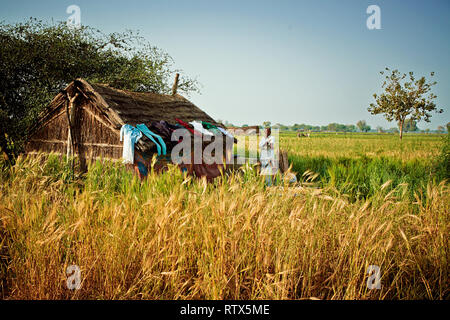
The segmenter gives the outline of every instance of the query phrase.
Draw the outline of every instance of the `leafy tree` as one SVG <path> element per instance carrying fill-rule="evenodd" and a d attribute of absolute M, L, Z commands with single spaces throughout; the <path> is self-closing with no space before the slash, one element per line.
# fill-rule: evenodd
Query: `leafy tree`
<path fill-rule="evenodd" d="M 344 132 L 352 132 L 356 131 L 356 126 L 352 125 L 348 125 L 336 123 L 331 123 L 328 125 L 328 129 L 329 131 Z"/>
<path fill-rule="evenodd" d="M 437 109 L 436 105 L 433 101 L 437 96 L 431 92 L 432 87 L 437 82 L 429 82 L 423 77 L 416 79 L 413 74 L 413 72 L 409 72 L 408 80 L 406 74 L 402 74 L 397 70 L 391 70 L 385 67 L 385 71 L 381 71 L 380 74 L 388 73 L 385 77 L 382 87 L 384 91 L 381 95 L 373 94 L 376 103 L 371 103 L 368 111 L 372 114 L 383 114 L 388 121 L 396 120 L 399 124 L 400 134 L 400 139 L 402 139 L 405 120 L 409 117 L 414 120 L 419 121 L 423 119 L 428 122 L 431 115 L 431 110 L 440 113 L 444 111 L 441 109 Z M 430 77 L 434 77 L 434 72 L 432 72 Z"/>
<path fill-rule="evenodd" d="M 361 130 L 359 131 L 363 131 L 363 130 L 366 125 L 366 121 L 364 120 L 359 120 L 356 125 L 357 125 L 357 127 Z"/>
<path fill-rule="evenodd" d="M 330 131 L 337 131 L 338 125 L 337 123 L 331 123 L 327 126 L 327 130 Z"/>
<path fill-rule="evenodd" d="M 414 120 L 410 118 L 408 119 L 406 119 L 404 125 L 404 131 L 407 132 L 415 132 L 419 130 L 417 126 L 417 122 Z M 400 125 L 399 123 L 399 127 L 400 129 Z"/>
<path fill-rule="evenodd" d="M 173 60 L 167 53 L 149 44 L 137 34 L 132 32 L 105 34 L 88 26 L 77 29 L 68 28 L 66 23 L 49 24 L 33 19 L 26 22 L 10 25 L 0 21 L 0 149 L 12 160 L 22 149 L 28 128 L 36 121 L 38 115 L 58 92 L 76 78 L 83 78 L 89 81 L 107 83 L 116 88 L 137 91 L 149 91 L 159 93 L 169 93 L 173 79 L 172 75 L 179 70 L 173 70 Z M 180 77 L 178 89 L 187 93 L 198 90 L 196 80 Z"/>
<path fill-rule="evenodd" d="M 445 130 L 443 126 L 438 126 L 437 129 L 438 133 L 443 133 Z"/>
<path fill-rule="evenodd" d="M 367 125 L 365 120 L 362 120 L 358 121 L 356 125 L 357 125 L 357 126 L 360 130 L 362 132 L 366 132 L 370 131 L 371 127 Z"/>

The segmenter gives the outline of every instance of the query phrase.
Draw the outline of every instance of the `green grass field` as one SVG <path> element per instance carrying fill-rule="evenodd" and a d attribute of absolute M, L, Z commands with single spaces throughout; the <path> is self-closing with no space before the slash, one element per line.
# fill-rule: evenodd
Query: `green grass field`
<path fill-rule="evenodd" d="M 72 180 L 68 165 L 53 155 L 47 159 L 20 158 L 13 168 L 1 162 L 0 191 L 1 293 L 4 298 L 25 299 L 367 299 L 449 299 L 449 214 L 450 195 L 447 181 L 449 173 L 449 137 L 434 135 L 406 135 L 402 142 L 394 135 L 360 134 L 314 134 L 309 138 L 298 138 L 292 134 L 282 134 L 280 147 L 288 151 L 292 169 L 299 176 L 299 183 L 292 185 L 282 182 L 272 187 L 265 186 L 264 180 L 252 167 L 245 167 L 210 184 L 203 180 L 183 176 L 175 166 L 163 174 L 152 174 L 142 182 L 119 164 L 95 162 L 86 175 Z M 81 290 L 67 290 L 66 268 L 73 263 L 81 268 Z M 367 287 L 368 265 L 379 265 L 381 273 L 381 290 Z"/>
<path fill-rule="evenodd" d="M 446 168 L 442 158 L 444 141 L 449 138 L 444 135 L 424 135 L 414 134 L 406 135 L 401 142 L 396 134 L 348 134 L 316 134 L 308 138 L 297 138 L 291 134 L 283 134 L 280 138 L 281 147 L 289 151 L 289 159 L 294 171 L 301 174 L 307 170 L 317 173 L 322 186 L 336 187 L 340 192 L 350 195 L 352 198 L 372 196 L 386 181 L 391 181 L 392 188 L 404 183 L 408 185 L 409 194 L 413 197 L 416 191 L 424 191 L 430 181 L 438 182 L 449 178 L 448 163 Z"/>

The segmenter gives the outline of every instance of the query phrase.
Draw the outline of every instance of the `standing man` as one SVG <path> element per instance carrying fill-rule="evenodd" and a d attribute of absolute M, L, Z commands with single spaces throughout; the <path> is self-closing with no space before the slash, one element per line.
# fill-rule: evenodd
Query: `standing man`
<path fill-rule="evenodd" d="M 275 151 L 274 153 L 275 145 L 275 140 L 271 133 L 271 127 L 265 129 L 265 137 L 262 138 L 259 144 L 260 150 L 261 174 L 266 176 L 266 182 L 268 186 L 272 186 L 272 176 L 276 174 L 278 169 L 275 162 Z"/>

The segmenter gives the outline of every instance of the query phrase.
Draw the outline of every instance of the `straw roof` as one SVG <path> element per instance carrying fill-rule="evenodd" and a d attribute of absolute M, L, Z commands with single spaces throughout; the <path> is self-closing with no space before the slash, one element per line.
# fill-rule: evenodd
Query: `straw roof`
<path fill-rule="evenodd" d="M 87 98 L 93 102 L 111 122 L 116 129 L 127 123 L 133 125 L 140 123 L 149 123 L 155 121 L 165 120 L 170 123 L 175 123 L 175 117 L 187 122 L 195 120 L 206 121 L 216 125 L 221 126 L 216 121 L 203 111 L 188 100 L 180 95 L 170 95 L 142 92 L 136 92 L 125 90 L 116 89 L 104 84 L 91 84 L 82 79 L 77 79 L 67 86 L 64 91 L 74 94 L 75 88 L 79 91 Z M 64 93 L 59 93 L 52 101 L 49 107 L 41 117 L 40 122 L 45 121 L 46 116 L 63 103 L 66 99 Z"/>
<path fill-rule="evenodd" d="M 91 150 L 95 146 L 99 148 L 103 147 L 103 151 L 98 150 L 93 155 L 107 155 L 113 152 L 106 151 L 108 143 L 115 146 L 113 159 L 121 155 L 117 152 L 119 130 L 123 124 L 129 124 L 134 126 L 141 123 L 149 124 L 155 121 L 164 120 L 172 124 L 176 123 L 175 117 L 187 122 L 195 120 L 206 121 L 218 126 L 222 126 L 210 116 L 181 95 L 168 95 L 120 90 L 104 84 L 91 84 L 82 79 L 77 79 L 71 83 L 54 98 L 48 107 L 40 116 L 35 126 L 30 130 L 27 150 L 34 151 L 51 151 L 62 152 L 67 146 L 66 142 L 68 126 L 67 115 L 65 109 L 67 105 L 68 96 L 72 97 L 78 92 L 78 97 L 75 101 L 76 105 L 81 107 L 80 121 L 76 122 L 80 136 L 79 143 L 89 145 Z M 144 152 L 150 150 L 151 144 L 148 139 L 141 139 L 137 148 Z"/>

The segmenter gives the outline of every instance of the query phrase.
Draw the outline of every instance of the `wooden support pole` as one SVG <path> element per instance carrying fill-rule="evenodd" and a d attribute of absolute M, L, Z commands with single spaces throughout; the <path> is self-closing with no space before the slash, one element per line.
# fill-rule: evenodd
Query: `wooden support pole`
<path fill-rule="evenodd" d="M 66 112 L 68 124 L 68 129 L 67 144 L 67 148 L 66 155 L 68 161 L 70 156 L 71 150 L 72 141 L 71 136 L 71 129 L 70 116 L 69 101 L 66 101 L 65 106 L 66 104 Z"/>
<path fill-rule="evenodd" d="M 74 153 L 74 126 L 75 122 L 76 106 L 75 101 L 79 94 L 77 93 L 72 97 L 68 96 L 69 101 L 66 105 L 66 109 L 68 120 L 68 128 L 67 149 L 67 158 L 72 157 L 73 157 Z"/>
<path fill-rule="evenodd" d="M 175 79 L 172 89 L 172 95 L 175 95 L 177 92 L 178 85 L 179 79 L 179 73 L 176 73 L 175 78 Z"/>

